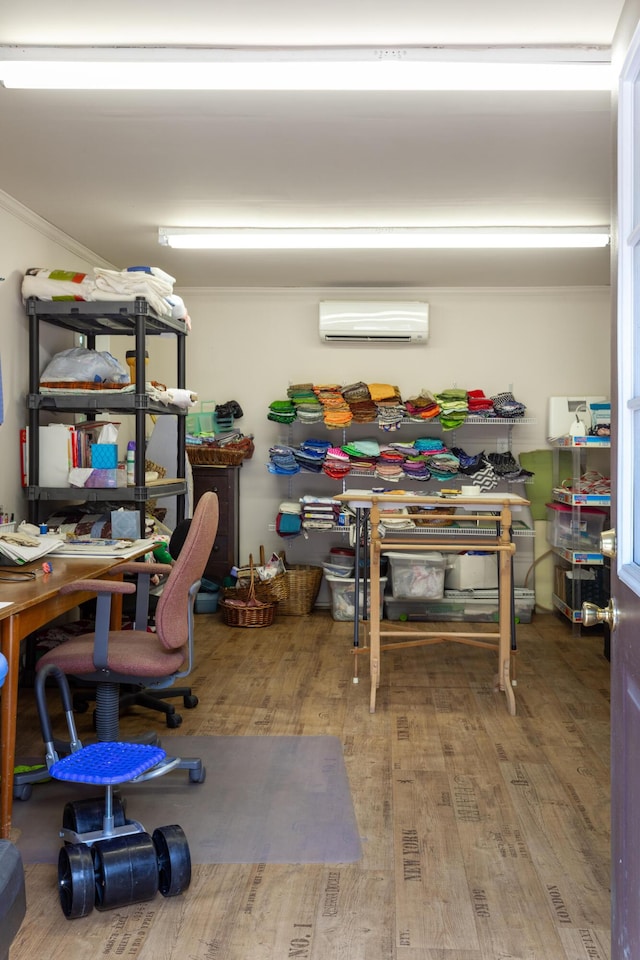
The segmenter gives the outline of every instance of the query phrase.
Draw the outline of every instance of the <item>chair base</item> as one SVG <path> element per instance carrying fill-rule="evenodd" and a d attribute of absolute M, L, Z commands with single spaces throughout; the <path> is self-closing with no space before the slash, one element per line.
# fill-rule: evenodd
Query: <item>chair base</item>
<path fill-rule="evenodd" d="M 182 697 L 183 705 L 186 709 L 194 709 L 199 702 L 190 687 L 171 687 L 164 690 L 157 690 L 121 685 L 119 700 L 120 712 L 134 706 L 138 706 L 154 710 L 165 715 L 165 721 L 168 728 L 174 729 L 180 726 L 182 722 L 182 716 L 177 712 L 175 707 L 167 698 Z M 78 712 L 85 712 L 88 708 L 90 701 L 95 699 L 95 690 L 83 690 L 74 692 L 73 699 L 74 710 Z"/>

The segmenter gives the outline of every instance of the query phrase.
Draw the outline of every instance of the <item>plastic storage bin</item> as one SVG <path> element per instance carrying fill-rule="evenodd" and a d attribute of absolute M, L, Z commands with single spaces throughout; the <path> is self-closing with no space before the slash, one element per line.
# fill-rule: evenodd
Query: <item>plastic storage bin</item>
<path fill-rule="evenodd" d="M 599 539 L 608 515 L 606 511 L 588 507 L 582 507 L 579 512 L 579 521 L 577 512 L 567 505 L 559 503 L 547 503 L 547 539 L 551 546 L 572 550 L 599 551 Z"/>
<path fill-rule="evenodd" d="M 445 559 L 442 553 L 433 551 L 418 554 L 390 552 L 386 554 L 389 560 L 391 572 L 391 588 L 393 597 L 397 599 L 429 599 L 442 598 L 444 590 L 445 570 Z"/>
<path fill-rule="evenodd" d="M 385 616 L 390 621 L 450 621 L 499 622 L 499 603 L 497 591 L 488 590 L 475 592 L 447 590 L 443 599 L 413 600 L 397 599 L 389 595 L 385 596 Z M 535 591 L 524 588 L 514 588 L 514 606 L 516 619 L 523 623 L 530 623 L 535 606 Z"/>
<path fill-rule="evenodd" d="M 334 577 L 329 575 L 325 575 L 331 591 L 332 609 L 332 618 L 337 621 L 353 621 L 355 612 L 355 578 Z M 387 581 L 386 577 L 380 579 L 380 618 L 383 614 L 384 593 Z M 359 588 L 359 618 L 363 619 L 364 599 L 363 601 L 364 582 L 361 580 Z M 367 581 L 367 614 L 370 615 L 370 581 Z"/>

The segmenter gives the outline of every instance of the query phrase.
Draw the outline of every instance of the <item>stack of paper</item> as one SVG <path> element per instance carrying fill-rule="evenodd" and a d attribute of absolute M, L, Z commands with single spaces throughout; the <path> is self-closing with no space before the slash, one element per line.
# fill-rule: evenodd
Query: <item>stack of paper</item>
<path fill-rule="evenodd" d="M 62 539 L 52 536 L 41 536 L 37 537 L 17 532 L 0 533 L 0 564 L 15 564 L 20 565 L 34 561 L 50 553 L 60 547 L 62 543 Z"/>

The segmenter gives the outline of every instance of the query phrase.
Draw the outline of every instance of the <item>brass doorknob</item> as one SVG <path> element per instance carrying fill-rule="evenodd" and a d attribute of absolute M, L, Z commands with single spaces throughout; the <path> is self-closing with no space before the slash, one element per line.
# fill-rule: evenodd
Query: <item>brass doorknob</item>
<path fill-rule="evenodd" d="M 609 558 L 615 558 L 617 549 L 616 533 L 616 529 L 609 529 L 603 531 L 600 536 L 600 550 L 603 555 Z"/>
<path fill-rule="evenodd" d="M 618 620 L 618 609 L 612 597 L 606 607 L 600 608 L 594 603 L 585 601 L 582 605 L 582 625 L 585 627 L 590 627 L 600 623 L 605 623 L 613 630 L 617 626 Z"/>

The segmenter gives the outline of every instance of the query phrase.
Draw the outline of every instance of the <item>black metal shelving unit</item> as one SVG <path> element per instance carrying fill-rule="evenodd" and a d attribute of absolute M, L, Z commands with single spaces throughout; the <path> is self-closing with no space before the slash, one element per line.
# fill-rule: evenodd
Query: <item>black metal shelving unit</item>
<path fill-rule="evenodd" d="M 153 400 L 145 391 L 145 353 L 147 336 L 174 333 L 176 337 L 176 387 L 185 388 L 186 362 L 186 328 L 182 321 L 158 315 L 142 297 L 130 302 L 105 302 L 43 301 L 31 298 L 25 302 L 29 325 L 29 389 L 27 400 L 29 434 L 27 499 L 29 522 L 39 523 L 40 503 L 54 501 L 74 501 L 89 502 L 108 501 L 133 503 L 139 506 L 143 533 L 145 502 L 151 498 L 177 497 L 177 520 L 183 519 L 187 486 L 184 478 L 185 412 L 183 408 Z M 111 488 L 44 487 L 39 484 L 40 472 L 39 437 L 40 415 L 43 411 L 86 415 L 89 419 L 99 413 L 119 414 L 134 416 L 136 446 L 134 486 Z M 40 390 L 40 326 L 43 321 L 85 336 L 88 349 L 95 349 L 96 336 L 130 336 L 135 339 L 136 369 L 135 391 L 122 394 L 89 390 L 81 394 L 43 394 Z M 176 471 L 183 475 L 157 486 L 145 484 L 146 419 L 147 415 L 174 415 L 177 419 Z"/>

